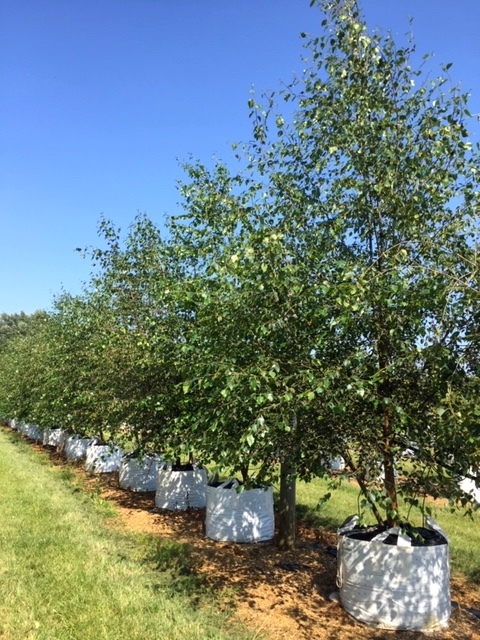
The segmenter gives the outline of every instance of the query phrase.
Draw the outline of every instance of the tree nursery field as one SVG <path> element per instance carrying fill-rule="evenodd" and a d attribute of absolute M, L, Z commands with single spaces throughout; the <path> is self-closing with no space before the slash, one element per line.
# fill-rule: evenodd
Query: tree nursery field
<path fill-rule="evenodd" d="M 325 486 L 299 488 L 300 518 L 297 524 L 297 550 L 281 552 L 273 542 L 250 545 L 215 542 L 204 536 L 205 509 L 177 512 L 155 509 L 153 493 L 136 493 L 119 488 L 117 472 L 95 475 L 86 472 L 83 463 L 68 461 L 51 447 L 26 443 L 16 434 L 0 430 L 0 442 L 2 465 L 2 522 L 0 534 L 4 551 L 0 579 L 2 593 L 7 593 L 0 617 L 0 637 L 8 640 L 66 638 L 112 638 L 127 628 L 132 638 L 185 638 L 185 633 L 194 638 L 240 638 L 308 640 L 348 640 L 398 637 L 398 632 L 372 629 L 352 619 L 330 595 L 336 592 L 336 527 L 344 512 L 350 513 L 358 491 L 350 488 L 340 492 L 321 516 L 312 508 Z M 480 585 L 454 568 L 451 587 L 452 600 L 456 602 L 449 629 L 427 635 L 445 640 L 472 640 L 480 636 Z M 478 534 L 455 540 L 455 546 L 468 546 L 478 566 Z M 413 640 L 424 634 L 402 631 L 402 639 Z M 151 600 L 153 584 L 156 602 Z"/>
<path fill-rule="evenodd" d="M 99 246 L 78 250 L 91 260 L 92 274 L 76 296 L 62 290 L 48 311 L 0 316 L 0 413 L 14 430 L 45 446 L 85 456 L 85 465 L 58 459 L 62 472 L 86 483 L 99 506 L 111 499 L 120 511 L 114 522 L 153 538 L 157 568 L 177 572 L 190 600 L 192 578 L 235 601 L 235 613 L 259 637 L 264 633 L 287 638 L 387 638 L 396 630 L 455 638 L 478 637 L 478 592 L 478 507 L 480 503 L 480 146 L 470 131 L 469 95 L 452 82 L 449 63 L 437 66 L 428 53 L 419 59 L 412 35 L 398 36 L 366 24 L 359 0 L 311 0 L 319 16 L 318 35 L 302 33 L 304 71 L 272 91 L 248 97 L 252 139 L 234 147 L 231 162 L 191 160 L 183 165 L 184 177 L 178 184 L 181 208 L 161 225 L 141 213 L 125 231 L 103 216 L 99 222 Z M 34 518 L 24 516 L 34 541 L 52 552 L 40 571 L 29 542 L 8 557 L 37 579 L 39 598 L 44 576 L 53 576 L 56 560 L 75 547 L 66 541 L 57 548 L 54 536 L 77 511 L 72 505 L 37 532 Z M 125 569 L 126 564 L 87 561 L 84 572 L 64 567 L 57 573 L 81 585 L 88 574 L 99 584 L 86 590 L 115 621 L 119 603 L 96 595 L 106 589 L 106 572 Z M 125 592 L 126 608 L 144 607 L 144 621 L 159 619 L 164 581 Z M 38 477 L 36 484 L 17 483 L 18 500 L 39 495 L 44 502 L 29 507 L 39 514 L 54 506 Z M 181 636 L 217 637 L 223 627 L 194 621 L 187 618 Z M 65 613 L 46 592 L 53 626 L 69 623 Z M 155 479 L 155 496 L 140 497 L 125 491 L 139 474 L 145 494 Z M 16 604 L 28 596 L 23 579 L 6 593 Z M 5 541 L 19 543 L 11 527 L 22 515 L 11 507 Z M 180 635 L 177 612 L 192 613 L 187 605 L 163 616 Z M 46 634 L 36 617 L 27 633 Z M 193 612 L 204 615 L 204 597 Z M 73 595 L 64 602 L 75 610 Z"/>

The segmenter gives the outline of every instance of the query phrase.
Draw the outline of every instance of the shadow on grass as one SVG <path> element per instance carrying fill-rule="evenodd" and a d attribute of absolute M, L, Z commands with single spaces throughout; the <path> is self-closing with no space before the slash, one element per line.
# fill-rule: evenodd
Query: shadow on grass
<path fill-rule="evenodd" d="M 185 543 L 160 539 L 155 536 L 148 536 L 143 539 L 143 563 L 156 572 L 161 579 L 156 585 L 157 589 L 177 594 L 186 595 L 197 604 L 211 591 L 206 578 L 198 573 L 196 563 L 192 553 L 192 545 Z"/>
<path fill-rule="evenodd" d="M 474 583 L 480 585 L 480 567 L 476 566 L 466 570 L 465 573 L 469 580 Z"/>
<path fill-rule="evenodd" d="M 299 503 L 296 507 L 296 511 L 297 519 L 305 523 L 306 525 L 314 527 L 321 527 L 335 532 L 343 522 L 344 518 L 340 517 L 335 517 L 330 514 L 327 514 L 320 506 L 315 508 Z"/>

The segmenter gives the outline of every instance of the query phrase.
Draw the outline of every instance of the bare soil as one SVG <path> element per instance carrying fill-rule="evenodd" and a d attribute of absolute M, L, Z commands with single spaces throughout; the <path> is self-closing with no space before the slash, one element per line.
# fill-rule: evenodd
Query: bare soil
<path fill-rule="evenodd" d="M 480 585 L 473 584 L 460 575 L 453 575 L 451 581 L 451 596 L 454 603 L 449 629 L 429 633 L 376 630 L 356 621 L 330 596 L 336 594 L 336 534 L 328 530 L 309 526 L 299 521 L 297 527 L 297 550 L 281 553 L 273 543 L 247 544 L 223 543 L 210 540 L 204 534 L 204 509 L 197 509 L 179 513 L 155 509 L 154 493 L 136 493 L 119 488 L 117 474 L 90 475 L 84 470 L 83 463 L 68 462 L 59 453 L 48 450 L 52 462 L 57 465 L 67 466 L 74 470 L 86 489 L 99 492 L 103 498 L 114 503 L 122 523 L 129 530 L 151 534 L 191 545 L 196 571 L 207 579 L 215 588 L 233 590 L 235 594 L 235 616 L 257 633 L 259 638 L 265 636 L 281 640 L 364 640 L 391 639 L 410 640 L 424 638 L 447 640 L 480 640 L 480 619 L 473 614 L 480 610 Z M 47 451 L 45 447 L 34 445 L 37 450 Z"/>

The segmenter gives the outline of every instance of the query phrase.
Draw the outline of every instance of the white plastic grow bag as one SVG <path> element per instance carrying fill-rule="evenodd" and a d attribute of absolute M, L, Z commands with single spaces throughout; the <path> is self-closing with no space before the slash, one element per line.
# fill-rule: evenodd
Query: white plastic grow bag
<path fill-rule="evenodd" d="M 185 510 L 189 508 L 201 508 L 206 506 L 206 496 L 207 474 L 205 469 L 194 465 L 192 470 L 173 470 L 171 464 L 165 464 L 159 468 L 158 475 L 155 499 L 155 504 L 157 508 L 172 510 Z"/>
<path fill-rule="evenodd" d="M 464 477 L 460 480 L 459 485 L 460 489 L 467 494 L 472 495 L 474 500 L 480 504 L 480 487 L 478 487 L 473 479 Z M 474 475 L 474 472 L 471 468 L 470 473 L 472 475 Z"/>
<path fill-rule="evenodd" d="M 35 425 L 28 423 L 22 426 L 22 434 L 26 436 L 28 438 L 32 440 L 34 439 L 32 436 L 34 432 L 33 429 Z"/>
<path fill-rule="evenodd" d="M 86 470 L 95 473 L 109 473 L 118 470 L 122 458 L 124 454 L 123 450 L 119 446 L 111 444 L 98 444 L 97 442 L 93 442 L 87 447 L 85 465 Z"/>
<path fill-rule="evenodd" d="M 159 465 L 163 463 L 163 459 L 159 454 L 149 453 L 141 457 L 124 456 L 121 461 L 119 473 L 119 483 L 122 488 L 141 492 L 156 491 L 157 487 Z"/>
<path fill-rule="evenodd" d="M 42 442 L 43 440 L 43 432 L 41 428 L 37 425 L 35 424 L 28 424 L 26 430 L 25 435 L 30 439 L 36 442 Z"/>
<path fill-rule="evenodd" d="M 22 422 L 20 422 L 21 423 L 18 423 L 17 427 L 18 433 L 19 431 L 22 435 L 26 435 L 27 430 L 28 426 L 26 423 Z"/>
<path fill-rule="evenodd" d="M 67 459 L 74 460 L 78 460 L 82 459 L 86 457 L 87 449 L 89 445 L 97 441 L 95 438 L 86 437 L 76 434 L 68 437 L 65 443 L 64 453 Z"/>
<path fill-rule="evenodd" d="M 63 430 L 59 428 L 54 429 L 46 429 L 43 433 L 43 445 L 56 447 L 59 443 Z"/>
<path fill-rule="evenodd" d="M 340 590 L 340 599 L 345 610 L 355 618 L 371 626 L 388 629 L 419 631 L 431 631 L 448 626 L 451 611 L 448 539 L 433 520 L 428 519 L 428 527 L 439 532 L 446 542 L 433 546 L 411 546 L 411 540 L 397 528 L 384 531 L 369 541 L 359 540 L 348 537 L 358 522 L 358 517 L 354 517 L 345 528 L 338 529 L 339 537 L 337 559 L 337 584 Z M 397 545 L 385 544 L 384 540 L 392 533 L 398 535 Z"/>
<path fill-rule="evenodd" d="M 66 430 L 62 429 L 59 435 L 57 445 L 57 451 L 63 453 L 65 449 L 66 443 L 69 437 L 70 437 L 70 433 Z"/>
<path fill-rule="evenodd" d="M 251 489 L 237 492 L 238 480 L 223 483 L 219 487 L 207 486 L 206 493 L 206 536 L 217 541 L 227 541 L 243 543 L 250 543 L 268 541 L 274 537 L 274 522 L 273 491 L 272 487 Z"/>
<path fill-rule="evenodd" d="M 335 456 L 330 462 L 330 466 L 331 470 L 336 471 L 343 471 L 345 468 L 345 461 L 343 457 L 341 456 Z"/>

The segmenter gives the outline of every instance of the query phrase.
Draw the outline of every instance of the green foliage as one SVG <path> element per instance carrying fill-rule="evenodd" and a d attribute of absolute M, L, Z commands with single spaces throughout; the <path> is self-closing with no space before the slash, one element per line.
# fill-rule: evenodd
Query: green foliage
<path fill-rule="evenodd" d="M 338 488 L 332 492 L 329 501 L 322 500 L 323 496 L 330 491 L 329 480 L 317 478 L 307 483 L 299 482 L 297 490 L 297 504 L 298 518 L 314 527 L 324 527 L 334 532 L 351 514 L 356 512 L 361 497 L 358 485 L 353 482 L 342 482 Z M 428 505 L 432 515 L 449 537 L 451 566 L 454 573 L 460 573 L 478 583 L 480 575 L 480 564 L 479 560 L 480 542 L 478 535 L 478 531 L 480 515 L 478 512 L 471 517 L 466 517 L 458 511 L 451 513 L 444 500 L 434 502 L 429 500 Z M 409 515 L 412 523 L 418 525 L 422 525 L 422 516 L 420 508 L 414 508 Z M 366 523 L 374 525 L 375 521 L 370 511 L 366 516 Z"/>
<path fill-rule="evenodd" d="M 233 176 L 220 162 L 210 173 L 201 163 L 186 166 L 190 182 L 183 187 L 186 215 L 174 222 L 174 238 L 192 262 L 190 298 L 196 302 L 195 321 L 187 342 L 191 380 L 184 386 L 205 440 L 204 448 L 218 461 L 240 467 L 247 459 L 261 464 L 261 476 L 268 477 L 284 454 L 296 457 L 299 474 L 306 478 L 324 468 L 329 456 L 341 453 L 360 483 L 368 506 L 380 521 L 401 519 L 395 473 L 406 468 L 399 455 L 413 443 L 417 453 L 401 492 L 407 496 L 449 489 L 455 496 L 458 476 L 479 465 L 478 414 L 471 358 L 477 343 L 474 320 L 477 297 L 476 225 L 479 202 L 479 155 L 469 141 L 467 99 L 442 76 L 435 78 L 410 66 L 413 42 L 398 47 L 390 36 L 368 32 L 354 1 L 340 3 L 319 3 L 325 14 L 322 35 L 306 40 L 311 63 L 302 76 L 276 95 L 268 94 L 266 106 L 250 100 L 255 140 L 247 147 L 248 172 Z M 279 112 L 275 99 L 293 102 L 296 112 L 291 125 Z"/>
<path fill-rule="evenodd" d="M 0 314 L 0 354 L 11 340 L 19 336 L 25 336 L 28 332 L 28 327 L 34 318 L 43 312 L 37 312 L 31 316 L 29 316 L 22 311 L 21 313 L 11 314 L 4 313 Z"/>
<path fill-rule="evenodd" d="M 49 350 L 45 335 L 48 322 L 48 314 L 44 312 L 37 312 L 31 316 L 17 316 L 22 320 L 18 323 L 14 321 L 13 328 L 10 322 L 12 316 L 7 317 L 8 321 L 3 328 L 8 330 L 3 334 L 9 336 L 3 343 L 1 350 L 0 387 L 0 414 L 6 417 L 15 417 L 21 420 L 30 419 L 34 420 L 37 413 L 38 404 L 42 402 L 43 396 L 42 380 L 49 376 Z"/>
<path fill-rule="evenodd" d="M 106 247 L 89 251 L 96 271 L 81 297 L 59 296 L 53 312 L 4 341 L 0 379 L 0 413 L 49 424 L 62 424 L 80 432 L 102 433 L 132 441 L 139 449 L 157 448 L 176 458 L 195 455 L 202 461 L 241 474 L 246 485 L 270 482 L 277 474 L 278 462 L 288 461 L 304 480 L 327 471 L 331 457 L 341 454 L 362 488 L 365 507 L 380 521 L 399 522 L 423 496 L 447 494 L 462 500 L 457 478 L 479 468 L 478 337 L 478 276 L 477 245 L 480 156 L 468 137 L 468 97 L 450 85 L 444 73 L 436 78 L 426 68 L 412 69 L 413 42 L 397 45 L 390 35 L 368 31 L 354 0 L 318 3 L 323 13 L 320 36 L 305 37 L 308 63 L 302 76 L 261 100 L 249 99 L 254 138 L 244 149 L 243 166 L 235 173 L 220 161 L 211 168 L 193 161 L 185 165 L 186 179 L 180 186 L 185 213 L 170 220 L 168 242 L 145 216 L 138 216 L 124 239 L 112 223 L 102 219 L 99 230 Z M 401 452 L 414 446 L 416 456 L 407 462 Z M 294 111 L 293 120 L 280 111 L 284 102 Z M 398 486 L 395 473 L 406 479 Z"/>

